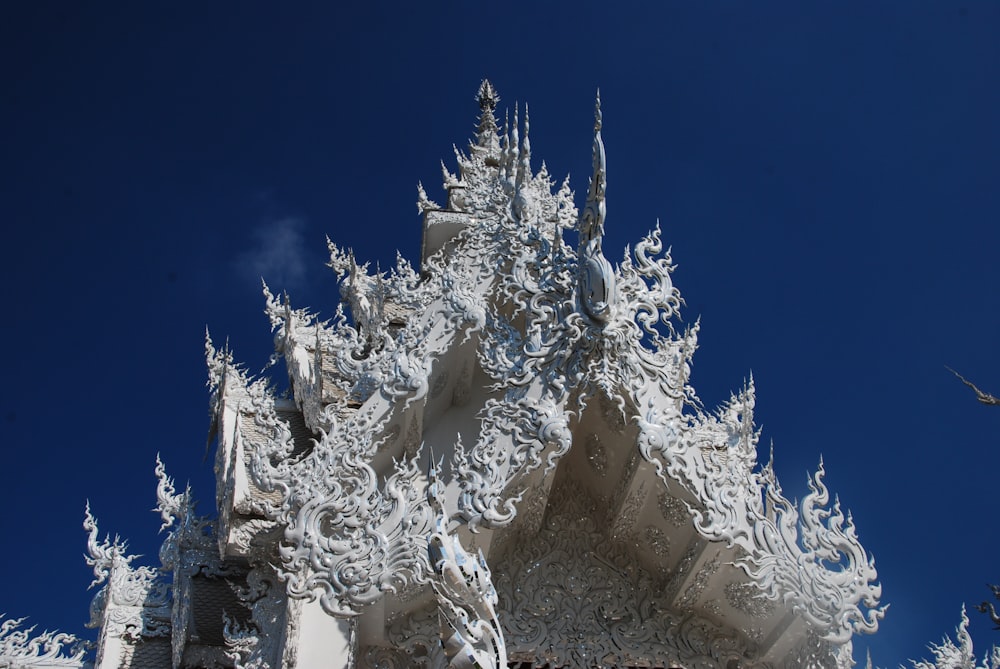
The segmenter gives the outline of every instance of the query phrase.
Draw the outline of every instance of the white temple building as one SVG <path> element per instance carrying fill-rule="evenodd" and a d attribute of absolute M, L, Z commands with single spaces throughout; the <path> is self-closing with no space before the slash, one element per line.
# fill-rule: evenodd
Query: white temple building
<path fill-rule="evenodd" d="M 577 211 L 568 182 L 557 186 L 532 156 L 527 109 L 499 128 L 495 114 L 499 96 L 485 80 L 477 93 L 481 114 L 475 138 L 443 179 L 448 201 L 439 206 L 418 189 L 424 236 L 418 268 L 401 257 L 392 271 L 377 272 L 331 241 L 329 264 L 340 281 L 343 303 L 331 322 L 264 290 L 276 347 L 288 372 L 290 393 L 278 395 L 268 378 L 251 378 L 228 351 L 206 342 L 216 443 L 216 513 L 196 516 L 190 490 L 178 491 L 158 461 L 157 503 L 166 534 L 158 567 L 138 566 L 119 543 L 100 539 L 92 510 L 87 509 L 88 555 L 98 585 L 90 625 L 100 630 L 96 649 L 75 648 L 69 635 L 32 636 L 8 619 L 0 630 L 0 667 L 96 667 L 100 669 L 450 667 L 645 667 L 699 669 L 851 667 L 853 635 L 874 633 L 884 612 L 873 559 L 861 545 L 850 517 L 827 492 L 821 464 L 798 506 L 784 497 L 770 464 L 758 464 L 752 381 L 718 409 L 705 409 L 691 384 L 690 362 L 697 346 L 698 325 L 680 329 L 681 294 L 671 281 L 672 261 L 656 228 L 614 265 L 604 253 L 606 167 L 599 99 L 593 141 L 593 172 L 584 209 Z"/>

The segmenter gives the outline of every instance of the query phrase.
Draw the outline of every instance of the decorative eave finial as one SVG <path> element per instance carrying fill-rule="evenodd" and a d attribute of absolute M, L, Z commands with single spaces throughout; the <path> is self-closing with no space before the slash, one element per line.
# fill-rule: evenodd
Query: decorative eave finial
<path fill-rule="evenodd" d="M 599 323 L 607 324 L 613 317 L 617 300 L 616 282 L 614 270 L 603 254 L 602 245 L 606 212 L 606 157 L 601 133 L 602 117 L 599 90 L 595 105 L 595 118 L 593 148 L 593 171 L 586 205 L 581 214 L 578 222 L 579 238 L 579 272 L 578 281 L 581 304 L 586 314 Z"/>

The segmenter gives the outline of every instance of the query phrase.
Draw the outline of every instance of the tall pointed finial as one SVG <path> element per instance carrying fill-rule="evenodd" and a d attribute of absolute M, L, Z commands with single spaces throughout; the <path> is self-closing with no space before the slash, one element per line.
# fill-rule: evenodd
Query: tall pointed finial
<path fill-rule="evenodd" d="M 592 157 L 593 163 L 593 173 L 591 179 L 586 208 L 581 216 L 581 240 L 594 241 L 600 251 L 606 213 L 605 195 L 607 183 L 605 150 L 601 133 L 603 120 L 599 88 L 596 96 L 594 133 Z"/>
<path fill-rule="evenodd" d="M 599 133 L 602 128 L 602 116 L 601 105 L 600 92 L 598 87 L 596 95 L 595 112 L 595 132 Z"/>
<path fill-rule="evenodd" d="M 530 153 L 529 126 L 529 118 L 528 105 L 526 102 L 524 113 L 524 136 L 520 152 L 520 157 L 517 176 L 518 183 L 522 184 L 527 180 L 531 180 Z"/>
<path fill-rule="evenodd" d="M 602 117 L 598 90 L 595 108 L 595 127 L 593 145 L 593 171 L 586 205 L 580 214 L 578 223 L 579 237 L 578 284 L 582 309 L 586 314 L 599 323 L 606 324 L 614 318 L 617 302 L 616 279 L 614 269 L 603 254 L 602 245 L 606 212 L 606 157 L 601 133 Z"/>
<path fill-rule="evenodd" d="M 480 85 L 476 97 L 477 102 L 481 110 L 479 120 L 475 145 L 491 154 L 498 152 L 500 147 L 499 140 L 499 131 L 494 113 L 496 106 L 500 99 L 495 89 L 488 80 L 484 79 Z"/>
<path fill-rule="evenodd" d="M 513 116 L 513 120 L 511 130 L 511 145 L 510 147 L 512 159 L 520 153 L 519 124 L 519 107 L 516 101 Z"/>
<path fill-rule="evenodd" d="M 500 100 L 500 98 L 495 88 L 488 79 L 483 79 L 479 87 L 476 97 L 477 102 L 480 108 L 483 112 L 492 114 Z"/>

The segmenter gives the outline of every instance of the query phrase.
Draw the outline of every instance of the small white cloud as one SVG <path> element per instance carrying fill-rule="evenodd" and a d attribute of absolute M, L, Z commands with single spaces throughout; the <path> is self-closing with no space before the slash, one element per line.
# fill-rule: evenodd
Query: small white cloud
<path fill-rule="evenodd" d="M 251 232 L 251 237 L 254 243 L 252 248 L 240 254 L 235 260 L 235 268 L 240 276 L 259 283 L 261 277 L 276 290 L 289 290 L 301 287 L 306 283 L 307 267 L 307 255 L 303 238 L 304 222 L 300 219 L 289 217 L 262 224 Z"/>

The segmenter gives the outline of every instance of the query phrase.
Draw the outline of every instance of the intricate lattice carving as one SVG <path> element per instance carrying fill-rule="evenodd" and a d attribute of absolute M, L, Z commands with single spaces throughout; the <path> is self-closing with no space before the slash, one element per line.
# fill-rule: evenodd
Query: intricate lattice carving
<path fill-rule="evenodd" d="M 610 540 L 597 520 L 601 508 L 576 486 L 565 484 L 554 490 L 542 530 L 515 547 L 494 575 L 500 602 L 500 616 L 511 660 L 530 663 L 534 666 L 644 666 L 675 662 L 685 666 L 727 666 L 728 661 L 737 660 L 742 667 L 765 666 L 753 660 L 757 651 L 751 642 L 700 617 L 672 611 L 669 601 L 661 596 L 657 581 L 637 564 L 626 546 Z"/>

